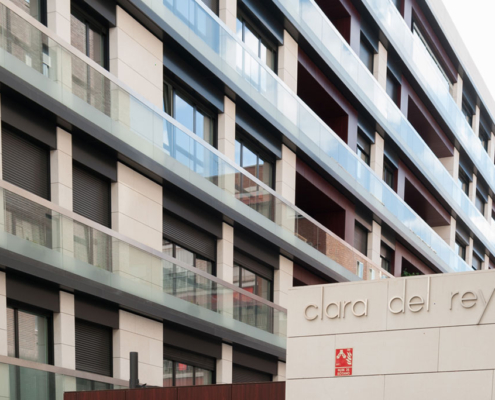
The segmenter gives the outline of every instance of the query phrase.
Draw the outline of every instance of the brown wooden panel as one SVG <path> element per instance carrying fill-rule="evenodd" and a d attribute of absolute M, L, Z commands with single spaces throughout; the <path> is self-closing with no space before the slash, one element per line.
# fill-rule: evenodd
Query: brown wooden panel
<path fill-rule="evenodd" d="M 126 400 L 177 400 L 177 389 L 179 388 L 173 387 L 168 388 L 155 388 L 135 389 L 126 391 Z"/>
<path fill-rule="evenodd" d="M 68 392 L 64 393 L 64 400 L 77 400 L 77 393 L 75 392 Z"/>
<path fill-rule="evenodd" d="M 126 400 L 126 390 L 108 390 L 106 391 L 97 391 L 77 392 L 77 400 Z"/>
<path fill-rule="evenodd" d="M 210 386 L 182 387 L 178 387 L 178 395 L 177 400 L 199 400 L 197 399 L 206 400 L 232 400 L 232 396 L 231 392 L 232 388 L 232 385 L 212 385 Z"/>
<path fill-rule="evenodd" d="M 254 399 L 259 400 L 285 400 L 285 382 L 271 382 L 269 383 L 243 384 L 237 384 L 232 386 L 232 400 L 250 400 Z"/>

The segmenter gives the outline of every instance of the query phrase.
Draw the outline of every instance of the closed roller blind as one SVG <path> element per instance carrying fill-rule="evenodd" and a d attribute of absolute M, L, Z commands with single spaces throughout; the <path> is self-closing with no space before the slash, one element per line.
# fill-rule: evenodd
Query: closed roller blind
<path fill-rule="evenodd" d="M 273 277 L 274 273 L 272 268 L 256 260 L 241 252 L 234 248 L 234 262 L 247 269 L 273 282 Z"/>
<path fill-rule="evenodd" d="M 75 326 L 76 362 L 76 369 L 79 370 L 107 376 L 112 376 L 112 329 L 99 325 L 76 319 Z"/>
<path fill-rule="evenodd" d="M 13 184 L 31 192 L 45 199 L 49 199 L 50 195 L 50 189 L 49 150 L 3 127 L 2 132 L 2 155 L 3 179 Z"/>
<path fill-rule="evenodd" d="M 174 216 L 174 215 L 164 211 L 163 220 L 163 234 L 165 238 L 209 259 L 209 260 L 216 261 L 216 238 L 194 226 L 191 225 Z"/>
<path fill-rule="evenodd" d="M 73 211 L 85 217 L 110 228 L 111 223 L 110 202 L 110 182 L 106 179 L 92 172 L 77 164 L 73 164 Z"/>
<path fill-rule="evenodd" d="M 234 364 L 233 367 L 233 383 L 243 383 L 264 382 L 272 382 L 272 375 L 241 366 Z"/>

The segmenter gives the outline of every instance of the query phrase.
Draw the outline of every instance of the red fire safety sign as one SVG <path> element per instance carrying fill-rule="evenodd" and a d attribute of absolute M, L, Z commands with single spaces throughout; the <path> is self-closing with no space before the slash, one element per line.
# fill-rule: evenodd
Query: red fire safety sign
<path fill-rule="evenodd" d="M 335 376 L 352 376 L 353 356 L 353 348 L 348 348 L 346 349 L 336 349 L 335 368 Z"/>

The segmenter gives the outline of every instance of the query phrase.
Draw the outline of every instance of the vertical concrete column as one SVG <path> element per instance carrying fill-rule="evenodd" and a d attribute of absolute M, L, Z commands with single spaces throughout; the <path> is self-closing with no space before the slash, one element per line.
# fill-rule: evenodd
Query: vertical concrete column
<path fill-rule="evenodd" d="M 281 255 L 279 257 L 279 269 L 275 270 L 274 279 L 274 303 L 286 308 L 288 307 L 288 293 L 289 289 L 293 286 L 293 261 Z"/>
<path fill-rule="evenodd" d="M 68 0 L 47 0 L 47 25 L 49 29 L 50 29 L 63 39 L 69 43 L 71 42 L 71 2 Z"/>
<path fill-rule="evenodd" d="M 456 228 L 456 221 L 452 216 L 450 217 L 451 221 L 450 225 L 441 226 L 433 227 L 433 229 L 449 246 L 453 249 L 455 248 Z"/>
<path fill-rule="evenodd" d="M 381 225 L 376 222 L 373 219 L 372 224 L 372 230 L 368 234 L 368 240 L 367 257 L 371 259 L 376 266 L 381 267 L 381 260 L 380 256 L 381 246 Z"/>
<path fill-rule="evenodd" d="M 469 185 L 469 198 L 474 204 L 475 200 L 477 187 L 477 178 L 476 174 L 473 174 L 472 180 Z"/>
<path fill-rule="evenodd" d="M 222 343 L 222 359 L 217 359 L 216 368 L 216 384 L 231 384 L 233 380 L 233 348 L 230 344 Z"/>
<path fill-rule="evenodd" d="M 470 266 L 472 265 L 473 257 L 473 253 L 474 243 L 473 238 L 469 238 L 469 243 L 467 247 L 466 248 L 466 260 L 465 260 L 469 267 Z"/>
<path fill-rule="evenodd" d="M 57 145 L 57 149 L 50 152 L 51 201 L 71 211 L 73 207 L 72 164 L 72 135 L 66 131 L 59 127 L 56 128 Z"/>
<path fill-rule="evenodd" d="M 486 205 L 485 206 L 485 211 L 484 215 L 488 222 L 491 223 L 492 218 L 492 214 L 493 200 L 491 196 L 488 196 L 488 201 Z"/>
<path fill-rule="evenodd" d="M 493 164 L 494 162 L 495 164 L 495 135 L 492 131 L 490 134 L 490 139 L 488 145 L 488 154 Z"/>
<path fill-rule="evenodd" d="M 480 118 L 480 110 L 479 106 L 476 105 L 475 110 L 475 114 L 473 115 L 472 122 L 472 128 L 474 132 L 477 136 L 479 136 Z"/>
<path fill-rule="evenodd" d="M 460 76 L 459 73 L 457 77 L 457 82 L 452 85 L 450 91 L 451 94 L 459 108 L 460 109 L 462 109 L 463 86 L 463 80 Z"/>
<path fill-rule="evenodd" d="M 141 24 L 119 6 L 117 6 L 116 19 L 116 26 L 110 29 L 109 35 L 110 39 L 110 72 L 117 76 L 121 80 L 156 106 L 161 108 L 163 104 L 163 43 Z"/>
<path fill-rule="evenodd" d="M 228 157 L 230 160 L 235 161 L 235 148 L 236 126 L 235 117 L 236 119 L 236 105 L 231 99 L 226 96 L 224 98 L 224 112 L 218 115 L 218 150 Z"/>
<path fill-rule="evenodd" d="M 286 381 L 286 363 L 281 361 L 278 361 L 277 370 L 277 375 L 273 377 L 273 381 L 278 382 L 282 381 Z"/>
<path fill-rule="evenodd" d="M 454 181 L 457 181 L 459 176 L 459 163 L 460 161 L 459 152 L 455 147 L 454 149 L 454 155 L 450 157 L 446 157 L 442 158 L 439 159 L 447 170 L 451 175 L 453 177 Z"/>
<path fill-rule="evenodd" d="M 373 70 L 373 74 L 376 79 L 381 86 L 386 90 L 387 76 L 387 62 L 388 54 L 387 50 L 379 40 L 378 45 L 378 53 L 374 54 Z"/>
<path fill-rule="evenodd" d="M 284 30 L 283 41 L 284 39 L 283 45 L 278 48 L 278 74 L 281 80 L 285 82 L 294 93 L 297 93 L 297 83 L 298 61 L 298 44 L 286 30 Z"/>
<path fill-rule="evenodd" d="M 6 273 L 0 270 L 0 355 L 4 356 L 8 356 L 7 335 L 7 308 L 6 285 Z M 0 396 L 1 398 L 1 391 Z"/>
<path fill-rule="evenodd" d="M 139 371 L 138 377 L 141 385 L 146 384 L 149 386 L 163 386 L 163 323 L 121 310 L 119 312 L 119 329 L 113 330 L 113 365 L 114 377 L 125 380 L 129 380 L 130 372 L 130 352 L 138 352 L 139 363 L 138 367 Z"/>
<path fill-rule="evenodd" d="M 119 162 L 117 166 L 117 182 L 111 184 L 111 194 L 112 229 L 157 250 L 162 251 L 163 230 L 163 192 L 161 186 L 123 164 Z M 160 259 L 150 255 L 146 256 L 143 252 L 122 242 L 115 240 L 112 245 L 113 263 L 113 272 L 129 278 L 161 291 L 163 286 L 163 267 Z"/>
<path fill-rule="evenodd" d="M 286 146 L 282 144 L 282 158 L 276 162 L 276 183 L 275 188 L 276 192 L 286 199 L 290 203 L 295 204 L 296 169 L 297 157 L 295 153 Z M 296 216 L 294 212 L 290 209 L 281 201 L 277 201 L 275 206 L 276 220 L 277 224 L 283 227 L 291 232 L 295 232 L 295 220 Z"/>
<path fill-rule="evenodd" d="M 482 270 L 488 270 L 489 268 L 490 263 L 489 256 L 486 254 L 485 253 L 484 259 L 482 265 Z"/>
<path fill-rule="evenodd" d="M 234 32 L 236 32 L 237 7 L 237 0 L 219 0 L 219 17 L 227 26 L 230 29 Z"/>
<path fill-rule="evenodd" d="M 379 177 L 383 177 L 384 157 L 384 139 L 376 131 L 375 136 L 375 142 L 371 146 L 370 153 L 371 151 L 370 158 L 370 167 Z"/>
<path fill-rule="evenodd" d="M 222 228 L 222 239 L 217 241 L 217 277 L 229 283 L 233 283 L 233 276 L 234 254 L 234 228 L 230 225 L 224 222 L 223 221 Z"/>
<path fill-rule="evenodd" d="M 55 366 L 71 369 L 75 369 L 75 312 L 74 295 L 60 290 L 59 298 L 60 300 L 60 313 L 54 313 L 53 327 L 54 331 L 54 361 Z"/>

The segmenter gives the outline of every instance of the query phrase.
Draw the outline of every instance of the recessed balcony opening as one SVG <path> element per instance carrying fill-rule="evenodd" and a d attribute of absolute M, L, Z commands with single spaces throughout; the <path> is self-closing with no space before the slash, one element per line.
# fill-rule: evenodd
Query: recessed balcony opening
<path fill-rule="evenodd" d="M 347 42 L 350 43 L 351 37 L 351 16 L 341 0 L 316 0 L 316 2 L 332 23 Z"/>
<path fill-rule="evenodd" d="M 402 258 L 402 269 L 401 276 L 405 277 L 409 276 L 420 275 L 424 275 L 424 273 L 420 271 L 417 267 L 405 258 Z"/>
<path fill-rule="evenodd" d="M 450 225 L 450 219 L 447 212 L 438 204 L 435 204 L 422 193 L 415 185 L 406 178 L 405 183 L 404 201 L 431 227 Z"/>
<path fill-rule="evenodd" d="M 432 116 L 427 116 L 424 112 L 410 96 L 408 99 L 408 108 L 407 117 L 410 122 L 418 133 L 437 157 L 441 158 L 453 156 L 453 146 L 449 140 L 432 119 Z"/>
<path fill-rule="evenodd" d="M 350 130 L 350 119 L 349 112 L 343 107 L 350 108 L 350 106 L 337 89 L 319 69 L 309 59 L 305 54 L 300 51 L 298 71 L 298 89 L 297 94 L 341 139 L 352 147 L 357 135 L 357 113 L 352 109 L 356 122 Z"/>
<path fill-rule="evenodd" d="M 301 266 L 294 262 L 293 271 L 293 286 L 296 287 L 325 284 L 332 283 L 336 283 L 338 282 L 330 278 L 323 278 L 316 274 Z"/>

